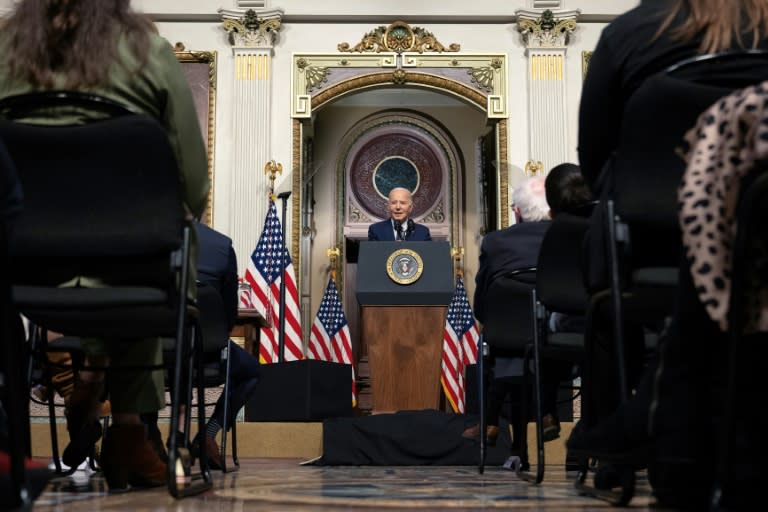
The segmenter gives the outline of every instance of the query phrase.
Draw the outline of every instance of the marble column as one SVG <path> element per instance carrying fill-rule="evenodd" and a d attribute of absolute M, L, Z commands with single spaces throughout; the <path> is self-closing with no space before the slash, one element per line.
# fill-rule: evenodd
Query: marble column
<path fill-rule="evenodd" d="M 576 28 L 576 19 L 581 11 L 517 10 L 518 28 L 524 38 L 528 60 L 529 128 L 529 160 L 525 167 L 527 172 L 534 174 L 547 171 L 556 165 L 569 160 L 569 145 L 568 135 L 565 68 L 566 48 L 569 34 Z"/>
<path fill-rule="evenodd" d="M 228 34 L 234 61 L 234 88 L 230 102 L 235 106 L 233 114 L 234 153 L 230 196 L 233 206 L 230 210 L 230 231 L 239 264 L 239 275 L 243 274 L 262 229 L 267 210 L 270 181 L 264 167 L 272 158 L 270 137 L 272 82 L 272 60 L 274 44 L 281 26 L 282 11 L 274 10 L 257 12 L 251 9 L 246 11 L 219 9 L 223 27 Z M 282 211 L 278 203 L 278 214 Z"/>

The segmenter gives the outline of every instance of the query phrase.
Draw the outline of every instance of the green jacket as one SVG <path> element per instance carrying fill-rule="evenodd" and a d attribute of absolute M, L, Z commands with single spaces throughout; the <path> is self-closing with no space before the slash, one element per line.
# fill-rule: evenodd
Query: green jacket
<path fill-rule="evenodd" d="M 126 42 L 122 37 L 118 45 L 119 60 L 125 65 L 116 63 L 111 71 L 109 83 L 87 91 L 104 96 L 137 109 L 156 118 L 165 127 L 179 166 L 185 202 L 191 212 L 199 217 L 206 207 L 208 192 L 210 188 L 206 150 L 189 85 L 169 43 L 159 35 L 151 34 L 146 62 L 137 72 L 137 62 L 129 50 Z M 2 56 L 8 54 L 7 42 L 0 37 L 0 98 L 35 91 L 34 87 L 26 82 L 10 77 L 7 63 L 3 63 Z M 43 123 L 71 123 L 83 122 L 82 118 L 97 117 L 86 112 L 78 118 L 66 118 L 47 111 L 28 121 Z"/>

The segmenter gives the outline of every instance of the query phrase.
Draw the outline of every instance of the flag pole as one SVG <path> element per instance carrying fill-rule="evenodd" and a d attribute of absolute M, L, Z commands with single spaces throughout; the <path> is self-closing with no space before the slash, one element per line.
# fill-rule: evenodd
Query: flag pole
<path fill-rule="evenodd" d="M 286 224 L 287 200 L 291 193 L 290 190 L 277 195 L 278 198 L 282 200 L 282 220 L 281 224 L 282 236 L 281 259 L 281 274 L 280 291 L 279 314 L 279 327 L 278 362 L 284 362 L 285 332 L 285 291 L 286 253 Z"/>

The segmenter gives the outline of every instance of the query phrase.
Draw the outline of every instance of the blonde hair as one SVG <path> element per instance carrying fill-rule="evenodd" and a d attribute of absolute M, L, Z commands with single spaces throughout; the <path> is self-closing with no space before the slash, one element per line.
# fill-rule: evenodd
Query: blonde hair
<path fill-rule="evenodd" d="M 670 36 L 673 40 L 688 42 L 703 34 L 702 42 L 698 50 L 702 53 L 715 53 L 736 47 L 741 48 L 756 48 L 762 36 L 768 34 L 768 2 L 761 0 L 672 0 L 672 4 L 657 33 L 657 37 L 667 31 L 681 13 L 686 12 L 685 19 L 682 23 L 671 31 Z M 751 32 L 752 40 L 748 43 L 742 40 L 742 34 Z"/>

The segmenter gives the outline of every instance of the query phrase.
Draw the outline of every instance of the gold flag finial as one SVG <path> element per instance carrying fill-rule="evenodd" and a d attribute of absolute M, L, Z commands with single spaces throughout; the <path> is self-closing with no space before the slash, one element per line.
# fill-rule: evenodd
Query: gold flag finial
<path fill-rule="evenodd" d="M 331 277 L 335 283 L 336 280 L 336 274 L 337 270 L 338 260 L 340 256 L 340 249 L 337 247 L 333 247 L 326 250 L 327 255 L 330 260 L 330 271 Z"/>
<path fill-rule="evenodd" d="M 454 268 L 456 276 L 463 276 L 463 267 L 461 261 L 465 252 L 464 247 L 451 247 L 451 256 L 454 261 Z"/>
<path fill-rule="evenodd" d="M 535 176 L 543 172 L 544 168 L 543 163 L 539 161 L 530 160 L 525 164 L 524 171 L 527 176 Z"/>
<path fill-rule="evenodd" d="M 265 173 L 269 174 L 270 185 L 269 186 L 269 197 L 274 201 L 276 198 L 274 194 L 274 183 L 277 174 L 281 174 L 283 169 L 282 164 L 278 163 L 274 160 L 269 160 L 265 165 L 264 169 Z"/>

